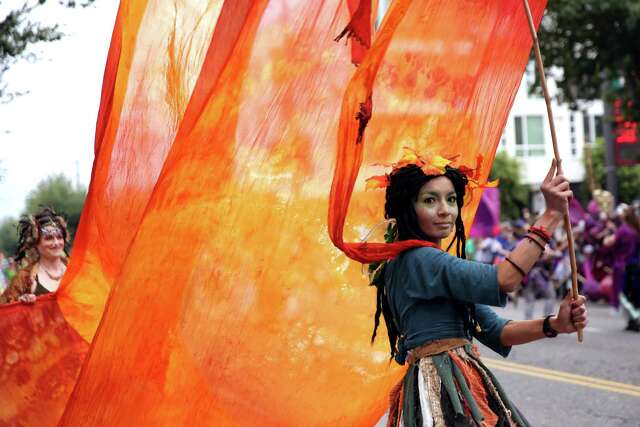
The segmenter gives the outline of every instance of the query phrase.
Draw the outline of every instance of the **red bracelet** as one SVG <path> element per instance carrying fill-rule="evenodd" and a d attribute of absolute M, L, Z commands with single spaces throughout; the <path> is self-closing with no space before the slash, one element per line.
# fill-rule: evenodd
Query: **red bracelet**
<path fill-rule="evenodd" d="M 546 244 L 550 243 L 550 241 L 547 236 L 540 231 L 538 230 L 530 230 L 529 233 L 530 235 L 534 235 L 538 237 L 543 240 Z"/>
<path fill-rule="evenodd" d="M 540 237 L 547 243 L 549 243 L 551 239 L 551 235 L 549 231 L 545 228 L 541 226 L 531 226 L 528 231 L 531 233 L 536 235 Z"/>

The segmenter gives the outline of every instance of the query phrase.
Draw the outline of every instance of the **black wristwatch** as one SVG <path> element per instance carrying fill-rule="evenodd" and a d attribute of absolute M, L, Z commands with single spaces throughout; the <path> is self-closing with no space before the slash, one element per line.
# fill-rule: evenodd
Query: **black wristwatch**
<path fill-rule="evenodd" d="M 545 336 L 549 338 L 553 338 L 557 336 L 558 332 L 550 326 L 550 319 L 553 315 L 549 315 L 544 318 L 543 325 L 543 332 Z"/>

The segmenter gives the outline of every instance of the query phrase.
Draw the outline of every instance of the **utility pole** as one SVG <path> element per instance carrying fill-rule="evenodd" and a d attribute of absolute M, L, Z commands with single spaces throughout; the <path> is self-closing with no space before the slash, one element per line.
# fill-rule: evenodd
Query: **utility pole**
<path fill-rule="evenodd" d="M 603 129 L 603 133 L 605 145 L 605 162 L 606 184 L 606 190 L 610 192 L 613 195 L 614 207 L 618 199 L 618 190 L 616 172 L 615 145 L 615 139 L 613 130 L 614 118 L 612 103 L 603 97 L 604 106 Z"/>

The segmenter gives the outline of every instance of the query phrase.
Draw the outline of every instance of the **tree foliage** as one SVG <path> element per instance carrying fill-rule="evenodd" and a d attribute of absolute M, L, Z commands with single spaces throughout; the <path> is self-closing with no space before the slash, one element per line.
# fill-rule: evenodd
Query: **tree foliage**
<path fill-rule="evenodd" d="M 26 1 L 21 7 L 11 10 L 0 22 L 0 99 L 7 96 L 6 89 L 6 85 L 2 83 L 3 74 L 18 60 L 24 57 L 29 47 L 33 44 L 39 42 L 48 42 L 60 39 L 63 35 L 57 25 L 49 26 L 32 22 L 29 18 L 30 14 L 37 8 L 46 3 L 46 0 L 38 0 L 34 2 Z M 72 0 L 60 0 L 59 3 L 66 7 L 75 7 L 79 5 L 85 8 L 95 0 L 86 0 L 79 2 Z"/>
<path fill-rule="evenodd" d="M 633 166 L 617 166 L 615 171 L 618 185 L 618 202 L 630 203 L 637 199 L 640 199 L 640 164 Z M 601 188 L 606 188 L 605 148 L 604 139 L 598 138 L 594 144 L 591 156 L 592 160 L 594 180 Z M 584 185 L 588 187 L 588 179 L 585 179 Z M 586 171 L 588 167 L 585 162 Z"/>
<path fill-rule="evenodd" d="M 68 178 L 61 174 L 59 175 L 53 175 L 40 182 L 27 196 L 25 210 L 25 214 L 34 214 L 44 206 L 52 207 L 67 219 L 70 234 L 72 240 L 75 235 L 86 196 L 86 189 L 74 186 Z M 0 220 L 0 251 L 10 256 L 14 255 L 17 249 L 17 219 L 10 217 Z"/>
<path fill-rule="evenodd" d="M 86 189 L 82 188 L 77 188 L 63 174 L 58 175 L 53 175 L 40 182 L 28 195 L 26 201 L 26 210 L 29 214 L 33 213 L 46 206 L 52 207 L 59 213 L 66 217 L 68 224 L 71 237 L 75 236 L 76 231 L 86 196 Z"/>
<path fill-rule="evenodd" d="M 522 170 L 522 166 L 517 158 L 509 157 L 506 152 L 500 152 L 495 156 L 490 175 L 492 179 L 499 179 L 500 200 L 501 206 L 501 219 L 505 220 L 510 219 L 515 219 L 520 217 L 522 208 L 528 206 L 529 190 L 527 186 L 521 182 L 520 170 Z"/>
<path fill-rule="evenodd" d="M 640 0 L 555 0 L 549 2 L 540 33 L 540 45 L 545 67 L 559 66 L 563 71 L 556 79 L 558 85 L 560 101 L 569 102 L 575 109 L 578 100 L 588 100 L 603 99 L 603 93 L 608 101 L 618 97 L 626 107 L 630 100 L 634 106 L 640 106 Z M 640 109 L 624 107 L 628 118 L 636 120 L 640 119 Z"/>
<path fill-rule="evenodd" d="M 0 221 L 0 252 L 2 252 L 8 256 L 12 256 L 16 254 L 18 241 L 17 234 L 17 220 L 11 217 L 7 217 Z"/>

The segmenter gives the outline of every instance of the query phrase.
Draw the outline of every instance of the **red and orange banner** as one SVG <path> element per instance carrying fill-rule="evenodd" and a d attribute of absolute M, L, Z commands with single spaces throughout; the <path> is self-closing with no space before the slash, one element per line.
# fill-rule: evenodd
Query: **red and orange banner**
<path fill-rule="evenodd" d="M 92 180 L 68 272 L 55 300 L 67 327 L 91 345 L 78 375 L 61 376 L 60 396 L 46 411 L 52 424 L 74 425 L 254 425 L 373 425 L 385 411 L 389 390 L 403 372 L 389 362 L 386 342 L 369 343 L 376 297 L 357 263 L 348 259 L 332 242 L 368 256 L 375 244 L 353 245 L 383 218 L 383 192 L 365 191 L 365 178 L 382 172 L 375 164 L 397 161 L 404 147 L 440 155 L 461 154 L 461 163 L 474 165 L 478 154 L 484 154 L 479 180 L 486 179 L 509 110 L 518 87 L 532 45 L 521 3 L 509 1 L 394 0 L 383 22 L 371 22 L 378 15 L 376 2 L 277 0 L 248 1 L 122 0 L 109 53 L 97 126 Z M 0 362 L 10 382 L 0 382 L 1 399 L 32 393 L 6 362 Z M 40 397 L 31 404 L 15 405 L 0 414 L 7 424 L 43 408 Z M 11 306 L 19 314 L 4 322 L 21 322 L 43 309 L 41 300 L 34 306 Z M 348 42 L 359 43 L 354 49 L 334 40 L 350 22 L 355 29 Z M 462 215 L 469 226 L 480 198 L 480 189 Z M 535 1 L 531 5 L 537 21 L 541 19 L 545 1 Z M 9 327 L 0 338 L 2 347 L 14 338 Z M 82 352 L 82 345 L 70 340 L 68 354 Z M 36 375 L 45 370 L 35 359 L 31 368 Z M 371 41 L 359 32 L 370 22 Z M 32 341 L 41 340 L 42 330 L 32 329 Z"/>

